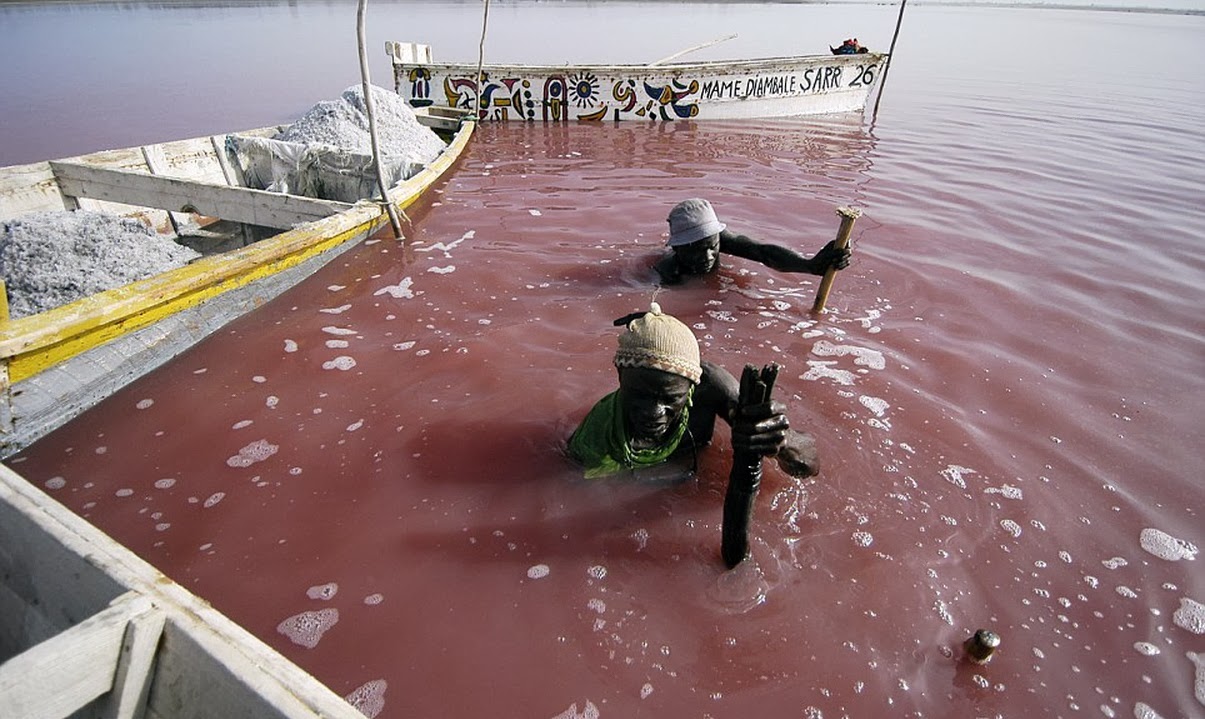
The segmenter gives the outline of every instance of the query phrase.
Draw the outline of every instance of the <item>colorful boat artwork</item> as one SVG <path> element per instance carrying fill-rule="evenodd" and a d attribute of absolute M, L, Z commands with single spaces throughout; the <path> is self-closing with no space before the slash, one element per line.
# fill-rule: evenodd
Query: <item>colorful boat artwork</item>
<path fill-rule="evenodd" d="M 477 63 L 434 63 L 429 45 L 390 41 L 385 47 L 394 69 L 395 90 L 414 107 L 448 107 L 472 110 L 476 105 L 481 121 L 607 121 L 630 120 L 663 121 L 783 117 L 863 111 L 874 91 L 888 54 L 872 52 L 845 55 L 823 54 L 758 59 L 613 65 L 483 65 L 478 79 Z"/>

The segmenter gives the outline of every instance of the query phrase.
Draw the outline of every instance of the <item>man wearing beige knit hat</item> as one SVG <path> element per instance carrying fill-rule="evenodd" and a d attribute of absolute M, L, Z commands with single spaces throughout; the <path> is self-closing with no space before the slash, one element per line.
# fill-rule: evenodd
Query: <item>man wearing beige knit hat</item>
<path fill-rule="evenodd" d="M 808 258 L 786 247 L 759 242 L 727 230 L 726 224 L 720 223 L 710 201 L 700 198 L 691 198 L 678 203 L 668 215 L 670 252 L 657 262 L 656 268 L 664 284 L 676 284 L 687 276 L 704 275 L 719 269 L 721 253 L 753 260 L 781 272 L 799 272 L 822 276 L 831 266 L 841 270 L 849 265 L 850 251 L 846 248 L 837 248 L 835 241 L 831 241 L 812 257 Z"/>
<path fill-rule="evenodd" d="M 736 411 L 739 385 L 735 377 L 718 365 L 701 360 L 697 341 L 689 327 L 652 304 L 650 313 L 635 313 L 614 322 L 627 328 L 619 337 L 614 362 L 619 378 L 619 389 L 598 401 L 569 440 L 568 453 L 584 466 L 586 477 L 599 477 L 651 468 L 683 455 L 689 456 L 712 440 L 716 417 L 721 417 L 732 426 L 732 446 L 764 456 L 775 456 L 784 470 L 799 477 L 816 474 L 816 452 L 812 437 L 791 430 L 780 403 L 770 402 Z"/>

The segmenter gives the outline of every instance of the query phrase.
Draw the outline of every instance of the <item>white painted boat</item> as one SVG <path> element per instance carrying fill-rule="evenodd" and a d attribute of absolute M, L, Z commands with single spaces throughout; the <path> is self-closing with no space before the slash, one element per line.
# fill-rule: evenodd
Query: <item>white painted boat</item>
<path fill-rule="evenodd" d="M 247 187 L 248 170 L 234 146 L 272 137 L 280 128 L 264 128 L 247 132 L 155 144 L 0 169 L 0 222 L 40 212 L 82 209 L 133 217 L 177 241 L 185 234 L 200 235 L 234 248 L 206 255 L 182 267 L 19 319 L 9 319 L 6 294 L 0 291 L 0 457 L 8 457 L 234 319 L 280 294 L 389 222 L 381 200 L 335 201 Z M 415 112 L 419 122 L 442 132 L 447 145 L 434 160 L 405 174 L 389 191 L 390 202 L 399 209 L 409 206 L 448 171 L 469 142 L 475 123 L 460 121 L 464 114 L 432 108 Z"/>
<path fill-rule="evenodd" d="M 70 717 L 189 719 L 208 717 L 255 717 L 259 719 L 364 719 L 363 713 L 298 666 L 9 469 L 0 464 L 0 718 L 59 719 Z M 367 689 L 385 690 L 379 683 Z"/>
<path fill-rule="evenodd" d="M 478 114 L 481 120 L 513 121 L 626 120 L 662 121 L 767 118 L 863 111 L 875 87 L 888 54 L 872 52 L 849 55 L 832 54 L 722 61 L 653 63 L 638 65 L 483 65 L 479 84 L 477 63 L 435 63 L 429 45 L 390 41 L 385 49 L 393 64 L 395 90 L 414 107 L 448 107 L 472 110 L 481 99 Z"/>

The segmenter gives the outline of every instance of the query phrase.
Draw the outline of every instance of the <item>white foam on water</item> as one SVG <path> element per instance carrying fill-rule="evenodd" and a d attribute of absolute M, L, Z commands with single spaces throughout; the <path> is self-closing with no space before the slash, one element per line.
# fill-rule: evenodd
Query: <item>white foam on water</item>
<path fill-rule="evenodd" d="M 317 646 L 323 635 L 339 621 L 339 612 L 334 607 L 315 611 L 306 611 L 292 616 L 282 621 L 277 627 L 277 631 L 287 637 L 296 644 L 312 649 Z"/>
<path fill-rule="evenodd" d="M 327 287 L 328 291 L 335 292 L 340 291 L 346 288 L 346 286 L 340 285 L 331 285 Z"/>
<path fill-rule="evenodd" d="M 1107 560 L 1102 560 L 1102 565 L 1111 570 L 1114 570 L 1128 565 L 1128 561 L 1121 557 L 1114 557 Z"/>
<path fill-rule="evenodd" d="M 364 424 L 364 420 L 360 419 L 346 427 L 346 431 L 352 432 L 357 431 L 362 428 Z"/>
<path fill-rule="evenodd" d="M 1140 534 L 1140 543 L 1143 549 L 1155 556 L 1168 561 L 1195 560 L 1198 550 L 1196 546 L 1190 542 L 1172 536 L 1160 530 L 1152 528 L 1144 528 Z"/>
<path fill-rule="evenodd" d="M 596 598 L 591 598 L 587 603 L 587 608 L 600 614 L 606 613 L 606 603 L 602 599 Z"/>
<path fill-rule="evenodd" d="M 587 574 L 594 579 L 601 580 L 605 578 L 607 574 L 607 568 L 602 565 L 593 565 L 587 570 Z"/>
<path fill-rule="evenodd" d="M 934 603 L 934 608 L 940 618 L 948 625 L 953 626 L 954 624 L 954 619 L 945 602 L 940 599 L 936 599 Z"/>
<path fill-rule="evenodd" d="M 284 339 L 284 352 L 289 353 L 295 353 L 298 349 L 298 344 L 294 340 L 290 339 Z"/>
<path fill-rule="evenodd" d="M 334 582 L 323 584 L 309 587 L 306 592 L 307 596 L 311 599 L 328 601 L 334 597 L 338 591 L 338 585 Z"/>
<path fill-rule="evenodd" d="M 967 486 L 964 475 L 977 474 L 977 471 L 969 468 L 957 465 L 949 465 L 944 469 L 938 472 L 950 483 L 963 489 L 967 489 Z"/>
<path fill-rule="evenodd" d="M 599 719 L 600 713 L 597 707 L 590 700 L 586 700 L 585 705 L 582 711 L 578 712 L 576 703 L 571 704 L 570 707 L 563 712 L 554 716 L 550 719 Z"/>
<path fill-rule="evenodd" d="M 1186 657 L 1195 665 L 1194 688 L 1194 696 L 1200 704 L 1205 705 L 1205 654 L 1190 652 L 1186 652 Z"/>
<path fill-rule="evenodd" d="M 416 342 L 412 340 L 399 343 L 393 345 L 393 350 L 403 351 L 411 349 L 415 346 Z"/>
<path fill-rule="evenodd" d="M 349 356 L 341 355 L 332 360 L 323 363 L 321 367 L 325 370 L 337 369 L 341 371 L 346 371 L 355 367 L 356 363 L 355 359 Z"/>
<path fill-rule="evenodd" d="M 368 719 L 372 719 L 383 711 L 385 704 L 384 694 L 387 688 L 387 682 L 384 678 L 368 681 L 343 698 Z"/>
<path fill-rule="evenodd" d="M 147 398 L 138 401 L 135 405 L 137 409 L 142 410 L 148 409 L 150 407 L 154 405 L 154 400 Z"/>
<path fill-rule="evenodd" d="M 432 267 L 428 268 L 427 272 L 431 273 L 440 274 L 449 274 L 455 271 L 456 268 L 455 265 L 450 265 L 443 267 Z"/>
<path fill-rule="evenodd" d="M 265 383 L 267 380 L 267 378 L 261 375 L 256 375 L 252 377 L 252 381 L 256 383 Z"/>
<path fill-rule="evenodd" d="M 884 399 L 864 395 L 859 397 L 859 402 L 877 416 L 881 418 L 890 406 Z"/>
<path fill-rule="evenodd" d="M 356 330 L 334 326 L 327 326 L 322 328 L 323 333 L 339 336 L 353 335 L 357 333 Z"/>
<path fill-rule="evenodd" d="M 227 465 L 233 467 L 247 467 L 257 462 L 266 460 L 278 451 L 279 446 L 270 443 L 265 439 L 259 439 L 241 448 L 238 454 L 227 458 Z"/>
<path fill-rule="evenodd" d="M 653 693 L 654 689 L 652 683 L 645 683 L 641 688 L 640 693 L 640 697 L 642 700 L 646 698 Z"/>
<path fill-rule="evenodd" d="M 226 496 L 226 492 L 215 492 L 206 499 L 203 504 L 203 507 L 207 509 L 216 505 Z"/>
<path fill-rule="evenodd" d="M 1130 599 L 1135 599 L 1138 595 L 1130 588 L 1124 585 L 1120 585 L 1115 588 L 1116 593 L 1120 596 Z"/>
<path fill-rule="evenodd" d="M 814 381 L 822 379 L 830 379 L 840 385 L 849 386 L 854 384 L 855 376 L 853 372 L 835 368 L 836 361 L 826 361 L 808 360 L 809 369 L 799 379 L 810 381 Z"/>
<path fill-rule="evenodd" d="M 157 523 L 155 526 L 155 530 L 159 532 L 165 531 L 171 527 L 171 523 L 164 522 L 162 523 Z"/>
<path fill-rule="evenodd" d="M 409 299 L 415 297 L 414 292 L 410 289 L 413 284 L 412 277 L 405 277 L 400 282 L 395 285 L 388 285 L 379 289 L 373 293 L 375 297 L 386 294 L 398 299 Z"/>
<path fill-rule="evenodd" d="M 64 477 L 58 476 L 54 476 L 45 481 L 44 486 L 48 489 L 54 490 L 61 489 L 66 485 L 66 481 Z"/>
<path fill-rule="evenodd" d="M 374 606 L 381 604 L 384 600 L 383 594 L 379 593 L 374 593 L 364 597 L 363 602 L 365 605 Z"/>
<path fill-rule="evenodd" d="M 1022 530 L 1021 526 L 1016 522 L 1010 519 L 1005 519 L 1000 521 L 1000 526 L 1007 532 L 1015 538 L 1020 537 Z"/>
<path fill-rule="evenodd" d="M 876 370 L 881 370 L 885 368 L 885 359 L 881 352 L 851 345 L 838 345 L 826 340 L 818 340 L 810 351 L 817 356 L 853 356 L 855 365 L 862 366 Z"/>
<path fill-rule="evenodd" d="M 269 408 L 275 408 L 279 403 L 279 398 L 273 395 L 269 395 L 265 400 L 265 405 Z"/>
<path fill-rule="evenodd" d="M 646 528 L 639 528 L 633 532 L 632 537 L 637 545 L 637 551 L 643 551 L 647 546 L 650 535 Z"/>
<path fill-rule="evenodd" d="M 331 339 L 325 342 L 325 347 L 332 349 L 341 349 L 349 347 L 350 344 L 347 340 Z"/>
<path fill-rule="evenodd" d="M 852 535 L 852 539 L 855 544 L 861 547 L 869 547 L 873 542 L 873 537 L 869 532 L 861 531 L 855 531 Z"/>
<path fill-rule="evenodd" d="M 353 306 L 350 304 L 345 304 L 338 307 L 328 308 L 320 308 L 318 311 L 322 313 L 331 314 L 341 314 L 351 308 Z"/>
<path fill-rule="evenodd" d="M 1187 597 L 1182 597 L 1180 601 L 1180 606 L 1173 614 L 1173 621 L 1175 625 L 1194 634 L 1205 634 L 1205 605 Z"/>
<path fill-rule="evenodd" d="M 1160 649 L 1154 644 L 1147 642 L 1135 642 L 1133 646 L 1135 650 L 1144 655 L 1149 656 L 1154 656 L 1160 654 Z"/>
<path fill-rule="evenodd" d="M 121 488 L 116 490 L 114 494 L 118 497 L 128 497 L 133 495 L 133 490 L 128 488 Z"/>
<path fill-rule="evenodd" d="M 530 567 L 527 571 L 527 576 L 532 579 L 541 579 L 548 576 L 550 573 L 550 567 L 545 564 L 537 564 Z"/>
<path fill-rule="evenodd" d="M 458 239 L 450 243 L 437 242 L 429 246 L 423 246 L 415 247 L 413 251 L 420 252 L 442 251 L 446 257 L 451 257 L 450 252 L 463 242 L 474 237 L 476 230 L 468 230 Z"/>
<path fill-rule="evenodd" d="M 1015 500 L 1019 500 L 1023 499 L 1023 493 L 1021 489 L 1012 485 L 1006 484 L 999 488 L 991 487 L 985 488 L 984 492 L 988 494 L 999 494 L 1005 498 Z"/>
<path fill-rule="evenodd" d="M 1137 702 L 1134 707 L 1134 713 L 1135 719 L 1164 719 L 1157 712 L 1148 705 L 1142 702 Z"/>
<path fill-rule="evenodd" d="M 422 349 L 417 351 L 416 350 L 415 356 L 425 356 L 430 354 L 431 350 L 427 349 Z"/>
<path fill-rule="evenodd" d="M 538 217 L 542 215 L 542 213 L 537 209 L 528 209 L 529 214 L 533 216 Z"/>

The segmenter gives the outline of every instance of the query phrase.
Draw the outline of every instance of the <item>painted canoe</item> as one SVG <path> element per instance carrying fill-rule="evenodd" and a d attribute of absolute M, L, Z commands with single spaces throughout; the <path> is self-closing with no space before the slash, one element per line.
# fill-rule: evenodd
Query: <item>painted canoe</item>
<path fill-rule="evenodd" d="M 390 222 L 380 200 L 337 201 L 249 188 L 231 140 L 269 139 L 283 128 L 274 127 L 110 151 L 0 169 L 0 221 L 19 219 L 37 213 L 81 209 L 134 218 L 166 234 L 183 225 L 225 228 L 222 233 L 202 228 L 198 233 L 218 236 L 218 251 L 148 278 L 17 319 L 9 319 L 6 294 L 0 291 L 0 458 L 10 456 L 232 320 L 275 297 Z M 431 161 L 415 168 L 389 190 L 390 201 L 399 209 L 407 208 L 451 168 L 473 135 L 474 122 L 462 122 L 463 113 L 432 108 L 414 112 L 418 121 L 439 133 L 447 146 Z"/>
<path fill-rule="evenodd" d="M 863 111 L 868 102 L 888 55 L 868 52 L 849 55 L 832 54 L 740 60 L 630 65 L 486 65 L 482 67 L 479 119 L 502 121 L 600 121 L 635 120 L 658 121 L 767 118 Z M 433 63 L 429 46 L 410 42 L 388 42 L 385 49 L 393 64 L 395 90 L 414 107 L 447 107 L 471 110 L 478 101 L 477 63 Z"/>

